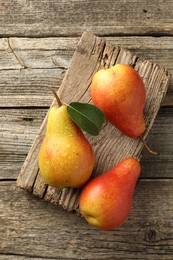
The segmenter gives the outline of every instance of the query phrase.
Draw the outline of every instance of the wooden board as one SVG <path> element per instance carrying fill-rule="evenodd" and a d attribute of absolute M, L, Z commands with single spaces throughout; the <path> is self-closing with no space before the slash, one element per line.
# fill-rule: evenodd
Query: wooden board
<path fill-rule="evenodd" d="M 147 100 L 144 113 L 146 124 L 146 130 L 144 134 L 144 139 L 146 138 L 152 126 L 159 109 L 162 100 L 166 93 L 170 77 L 170 76 L 167 70 L 158 66 L 158 65 L 147 60 L 142 60 L 136 55 L 125 49 L 113 45 L 108 41 L 106 41 L 102 38 L 97 37 L 90 33 L 84 33 L 82 36 L 74 54 L 69 68 L 59 89 L 59 95 L 62 100 L 68 103 L 71 101 L 91 102 L 90 91 L 90 84 L 94 73 L 101 68 L 108 68 L 118 63 L 124 63 L 133 66 L 138 72 L 145 82 L 147 96 Z M 19 175 L 17 180 L 18 186 L 33 193 L 35 195 L 49 202 L 60 205 L 70 211 L 74 210 L 78 211 L 78 196 L 80 192 L 80 189 L 74 189 L 70 188 L 58 189 L 53 188 L 45 184 L 39 172 L 38 165 L 38 155 L 45 133 L 47 117 L 46 116 L 27 157 Z M 93 173 L 94 177 L 109 169 L 122 159 L 128 156 L 133 156 L 139 158 L 142 150 L 143 146 L 139 139 L 134 139 L 126 137 L 107 121 L 98 137 L 88 137 L 94 149 L 95 155 L 95 165 Z"/>
<path fill-rule="evenodd" d="M 33 142 L 43 120 L 47 112 L 47 108 L 42 109 L 30 108 L 21 109 L 21 108 L 0 109 L 0 128 L 2 132 L 0 134 L 0 148 L 4 151 L 0 153 L 0 164 L 1 180 L 5 179 L 7 180 L 12 179 L 16 179 L 19 173 L 25 159 Z M 142 169 L 141 173 L 140 178 L 173 178 L 173 117 L 173 107 L 161 107 L 155 121 L 153 126 L 147 138 L 147 143 L 155 150 L 159 152 L 159 156 L 156 158 L 152 156 L 143 148 L 141 161 Z"/>
<path fill-rule="evenodd" d="M 155 180 L 148 179 L 146 180 L 139 180 L 135 191 L 132 210 L 124 224 L 118 228 L 111 231 L 99 230 L 92 227 L 82 219 L 72 214 L 68 214 L 61 208 L 37 199 L 29 193 L 24 192 L 16 187 L 14 182 L 1 182 L 0 191 L 0 207 L 1 219 L 0 232 L 1 236 L 0 240 L 1 250 L 0 259 L 21 260 L 29 259 L 60 260 L 131 260 L 173 260 L 173 224 L 172 220 L 173 216 L 173 180 L 169 179 Z"/>
<path fill-rule="evenodd" d="M 109 0 L 105 1 L 101 0 L 84 0 L 86 1 L 78 0 L 59 1 L 49 0 L 24 0 L 0 0 L 0 7 L 1 12 L 0 21 L 0 36 L 24 36 L 39 37 L 62 36 L 72 36 L 81 35 L 84 30 L 91 30 L 100 35 L 165 35 L 173 35 L 173 0 L 156 1 L 146 0 L 147 1 L 131 0 L 120 1 L 118 0 Z"/>
<path fill-rule="evenodd" d="M 52 86 L 57 89 L 60 85 L 64 76 L 66 70 L 69 66 L 72 57 L 80 37 L 62 37 L 40 38 L 21 38 L 12 37 L 0 39 L 0 106 L 4 108 L 9 107 L 29 107 L 31 106 L 36 108 L 48 107 L 52 100 L 52 94 L 47 86 Z M 112 44 L 127 48 L 139 56 L 156 63 L 163 67 L 166 67 L 171 74 L 173 74 L 173 68 L 172 64 L 173 56 L 173 37 L 152 37 L 126 36 L 122 37 L 104 37 L 104 39 L 110 41 Z M 161 105 L 172 106 L 173 104 L 173 77 L 170 82 L 166 97 L 164 99 Z"/>

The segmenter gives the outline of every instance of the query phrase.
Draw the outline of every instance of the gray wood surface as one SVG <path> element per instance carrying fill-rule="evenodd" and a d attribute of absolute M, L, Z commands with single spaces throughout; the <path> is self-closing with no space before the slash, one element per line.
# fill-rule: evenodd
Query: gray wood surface
<path fill-rule="evenodd" d="M 47 87 L 52 86 L 58 89 L 70 62 L 80 37 L 62 37 L 40 38 L 19 38 L 11 37 L 10 39 L 6 38 L 0 39 L 0 75 L 1 79 L 0 92 L 0 106 L 6 107 L 7 106 L 49 106 L 52 99 L 52 95 Z M 168 69 L 171 74 L 173 74 L 172 60 L 173 54 L 173 41 L 172 37 L 103 37 L 115 45 L 124 47 L 133 52 L 140 57 L 156 63 Z M 165 105 L 173 105 L 173 80 L 172 77 L 170 82 L 168 92 L 163 103 Z"/>
<path fill-rule="evenodd" d="M 16 179 L 52 100 L 52 95 L 48 89 L 50 85 L 58 90 L 64 76 L 81 35 L 85 31 L 90 31 L 97 35 L 101 36 L 113 43 L 127 48 L 144 59 L 148 59 L 166 68 L 173 74 L 173 0 L 146 1 L 128 0 L 124 1 L 98 0 L 94 1 L 72 0 L 65 1 L 53 0 L 1 0 L 0 5 L 0 259 L 4 260 L 45 259 L 71 260 L 84 259 L 118 259 L 128 260 L 133 259 L 166 260 L 173 259 L 173 136 L 173 80 L 171 79 L 167 94 L 153 126 L 146 140 L 152 148 L 160 153 L 158 158 L 151 157 L 144 149 L 141 158 L 142 172 L 135 193 L 133 208 L 127 220 L 121 227 L 110 232 L 93 229 L 81 218 L 72 213 L 68 213 L 57 206 L 51 205 L 16 187 Z"/>
<path fill-rule="evenodd" d="M 89 0 L 78 0 L 58 1 L 46 0 L 46 4 L 44 0 L 12 0 L 2 0 L 0 6 L 1 13 L 0 20 L 0 35 L 3 36 L 15 35 L 20 36 L 35 36 L 39 37 L 60 36 L 72 36 L 81 35 L 86 30 L 91 30 L 100 35 L 159 35 L 173 35 L 173 4 L 172 0 L 160 1 L 152 1 L 148 0 L 144 1 L 132 0 L 125 1 L 113 0 L 103 1 L 105 0 L 97 0 L 93 1 Z"/>
<path fill-rule="evenodd" d="M 46 259 L 85 259 L 90 260 L 131 259 L 154 260 L 163 259 L 172 260 L 173 234 L 172 225 L 173 191 L 173 180 L 153 180 L 147 179 L 145 180 L 140 180 L 135 191 L 132 210 L 128 217 L 127 221 L 117 229 L 110 231 L 104 231 L 95 229 L 91 227 L 80 217 L 72 213 L 68 213 L 60 208 L 37 199 L 29 193 L 27 193 L 16 187 L 15 182 L 2 182 L 0 192 L 0 201 L 1 223 L 0 227 L 1 239 L 1 259 L 6 255 L 9 259 L 32 258 L 36 257 Z"/>

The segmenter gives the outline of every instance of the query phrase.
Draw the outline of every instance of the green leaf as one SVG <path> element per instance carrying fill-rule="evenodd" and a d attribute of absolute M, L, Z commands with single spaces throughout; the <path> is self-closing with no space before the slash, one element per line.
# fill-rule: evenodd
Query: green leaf
<path fill-rule="evenodd" d="M 70 116 L 75 123 L 83 130 L 91 135 L 95 136 L 98 135 L 101 129 L 102 125 L 105 120 L 104 113 L 99 108 L 94 105 L 85 103 L 73 102 L 71 102 L 67 107 L 67 111 Z"/>

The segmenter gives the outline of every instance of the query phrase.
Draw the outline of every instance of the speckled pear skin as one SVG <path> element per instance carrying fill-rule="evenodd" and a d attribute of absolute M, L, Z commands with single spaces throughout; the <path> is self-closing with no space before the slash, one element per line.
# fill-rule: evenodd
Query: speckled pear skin
<path fill-rule="evenodd" d="M 135 138 L 139 136 L 143 133 L 145 129 L 145 125 L 143 113 L 144 108 L 146 99 L 146 93 L 144 84 L 141 77 L 139 75 L 131 66 L 123 64 L 118 64 L 108 69 L 103 69 L 98 71 L 94 76 L 91 85 L 91 95 L 93 103 L 101 109 L 105 114 L 106 118 L 122 132 L 126 135 L 130 137 Z"/>
<path fill-rule="evenodd" d="M 81 214 L 85 217 L 86 221 L 91 225 L 97 228 L 108 230 L 110 230 L 117 227 L 123 223 L 127 217 L 131 209 L 134 190 L 138 179 L 140 174 L 141 169 L 140 164 L 137 159 L 130 157 L 125 159 L 120 162 L 113 168 L 107 172 L 93 179 L 86 184 L 82 190 L 80 197 L 80 201 L 79 206 Z"/>
<path fill-rule="evenodd" d="M 39 166 L 41 174 L 46 183 L 52 186 L 57 187 L 80 187 L 86 183 L 91 176 L 94 164 L 94 155 L 92 147 L 84 135 L 81 130 L 72 120 L 68 115 L 66 106 L 62 105 L 61 107 L 55 106 L 52 107 L 49 112 L 47 125 L 47 129 L 45 137 L 39 153 Z"/>

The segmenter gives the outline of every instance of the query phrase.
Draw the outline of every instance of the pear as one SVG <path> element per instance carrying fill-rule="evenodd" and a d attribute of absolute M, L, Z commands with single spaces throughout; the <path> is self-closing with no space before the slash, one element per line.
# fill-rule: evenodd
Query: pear
<path fill-rule="evenodd" d="M 143 114 L 146 98 L 146 93 L 144 84 L 141 78 L 137 72 L 131 66 L 123 64 L 117 64 L 110 68 L 106 69 L 102 69 L 97 72 L 94 76 L 91 85 L 91 95 L 93 103 L 101 109 L 105 114 L 106 118 L 122 132 L 126 135 L 130 137 L 135 138 L 139 136 L 144 132 L 145 128 L 145 124 Z"/>
<path fill-rule="evenodd" d="M 97 228 L 108 230 L 112 229 L 117 227 L 123 223 L 127 217 L 131 209 L 133 196 L 134 191 L 136 183 L 140 174 L 141 169 L 139 161 L 134 158 L 130 157 L 125 159 L 118 163 L 115 167 L 101 175 L 93 179 L 86 184 L 83 188 L 80 195 L 79 202 L 79 208 L 81 213 L 89 224 Z"/>
<path fill-rule="evenodd" d="M 74 123 L 70 117 L 67 112 L 67 107 L 64 105 L 60 106 L 56 105 L 50 109 L 48 116 L 47 128 L 45 137 L 42 144 L 39 154 L 39 166 L 41 174 L 46 183 L 52 186 L 57 187 L 80 187 L 85 184 L 90 177 L 93 169 L 94 163 L 94 153 L 91 145 L 84 135 L 79 127 Z"/>

